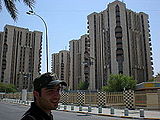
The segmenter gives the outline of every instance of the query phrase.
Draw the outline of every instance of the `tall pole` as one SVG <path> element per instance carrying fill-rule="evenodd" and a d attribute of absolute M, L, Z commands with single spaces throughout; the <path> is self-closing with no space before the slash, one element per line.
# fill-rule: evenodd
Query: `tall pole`
<path fill-rule="evenodd" d="M 40 18 L 44 24 L 45 28 L 46 36 L 45 35 L 46 41 L 46 60 L 47 64 L 46 62 L 47 71 L 48 73 L 48 30 L 47 25 L 44 19 L 39 15 L 34 12 L 32 8 L 31 7 L 31 11 L 27 12 L 25 12 L 29 15 L 34 15 Z"/>

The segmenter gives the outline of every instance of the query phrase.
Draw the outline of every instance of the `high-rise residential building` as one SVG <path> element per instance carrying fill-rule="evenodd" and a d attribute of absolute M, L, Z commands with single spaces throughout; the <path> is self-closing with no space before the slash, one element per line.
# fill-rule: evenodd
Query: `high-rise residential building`
<path fill-rule="evenodd" d="M 65 81 L 69 87 L 69 76 L 70 62 L 70 55 L 69 51 L 65 50 L 63 50 L 59 52 L 59 79 Z"/>
<path fill-rule="evenodd" d="M 3 36 L 3 32 L 0 32 L 0 46 L 2 46 Z M 0 47 L 0 65 L 1 63 L 1 59 L 2 47 Z"/>
<path fill-rule="evenodd" d="M 151 42 L 149 26 L 149 19 L 148 15 L 142 12 L 138 13 L 135 12 L 126 8 L 126 4 L 117 0 L 107 5 L 107 8 L 99 13 L 94 12 L 88 16 L 88 34 L 84 35 L 78 40 L 73 40 L 69 42 L 70 46 L 70 77 L 69 81 L 70 89 L 74 90 L 78 89 L 78 85 L 81 81 L 85 81 L 89 82 L 89 89 L 94 90 L 101 89 L 105 85 L 106 85 L 110 75 L 113 74 L 122 74 L 126 75 L 131 76 L 139 83 L 147 81 L 152 79 L 153 71 L 153 66 L 152 68 L 153 63 Z"/>
<path fill-rule="evenodd" d="M 84 36 L 83 34 L 79 40 L 80 46 L 79 50 L 80 49 L 79 55 L 80 53 L 81 59 L 80 59 L 81 61 L 80 65 L 81 67 L 81 80 L 82 82 L 86 82 L 90 83 L 90 66 L 92 63 L 91 59 L 90 58 L 90 42 L 89 37 L 86 33 Z"/>
<path fill-rule="evenodd" d="M 89 84 L 90 80 L 90 66 L 91 62 L 89 58 L 90 57 L 89 53 L 90 47 L 89 38 L 87 34 L 84 35 L 83 34 L 79 40 L 74 40 L 70 41 L 70 89 L 74 90 L 78 89 L 78 86 L 80 82 L 88 82 Z"/>
<path fill-rule="evenodd" d="M 14 84 L 20 92 L 23 89 L 28 89 L 28 91 L 31 91 L 33 87 L 32 85 L 33 79 L 39 75 L 41 70 L 41 63 L 42 43 L 42 32 L 36 31 L 31 32 L 29 29 L 17 27 L 16 26 L 6 25 L 4 28 L 4 32 L 0 34 L 0 45 L 1 43 L 0 58 L 0 82 Z"/>
<path fill-rule="evenodd" d="M 138 13 L 135 12 L 126 8 L 126 4 L 117 0 L 107 5 L 107 9 L 99 13 L 94 12 L 88 16 L 88 30 L 90 42 L 90 57 L 94 58 L 93 65 L 90 66 L 90 84 L 89 89 L 95 90 L 97 89 L 101 89 L 102 86 L 107 84 L 108 79 L 111 74 L 123 74 L 133 76 L 135 80 L 139 83 L 145 81 L 151 80 L 153 73 L 153 67 L 152 56 L 151 58 L 152 53 L 151 40 L 149 30 L 149 19 L 148 15 L 142 12 Z"/>
<path fill-rule="evenodd" d="M 52 61 L 51 70 L 53 74 L 54 72 L 57 76 L 58 78 L 59 74 L 59 53 L 53 53 L 52 56 Z"/>
<path fill-rule="evenodd" d="M 65 81 L 69 87 L 69 75 L 70 61 L 70 55 L 69 51 L 65 50 L 61 50 L 61 51 L 58 52 L 60 53 L 56 53 L 52 54 L 52 73 L 55 73 L 57 75 L 58 79 Z"/>
<path fill-rule="evenodd" d="M 70 83 L 69 89 L 74 90 L 74 89 L 78 89 L 78 84 L 80 83 L 81 79 L 81 59 L 80 48 L 80 44 L 79 40 L 71 40 L 70 42 L 69 40 L 70 52 L 70 76 L 69 81 L 70 79 L 69 83 Z"/>

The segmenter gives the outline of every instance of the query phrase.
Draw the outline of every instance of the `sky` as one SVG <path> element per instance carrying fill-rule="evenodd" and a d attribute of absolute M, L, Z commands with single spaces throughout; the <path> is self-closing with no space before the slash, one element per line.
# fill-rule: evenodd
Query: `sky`
<path fill-rule="evenodd" d="M 114 1 L 115 0 L 36 0 L 34 11 L 44 19 L 47 24 L 48 28 L 49 50 L 49 71 L 51 71 L 51 54 L 59 52 L 60 50 L 69 49 L 69 41 L 74 39 L 78 39 L 87 32 L 87 16 L 92 13 L 94 12 L 98 12 L 98 13 L 106 9 L 109 2 L 110 3 Z M 160 49 L 159 45 L 160 41 L 160 9 L 159 4 L 160 6 L 160 0 L 124 0 L 122 1 L 126 3 L 126 7 L 131 10 L 137 12 L 144 12 L 148 14 L 149 15 L 151 40 L 153 51 L 152 50 L 153 56 L 152 54 L 153 59 L 154 75 L 156 75 L 159 71 L 160 73 Z M 26 6 L 25 6 L 23 2 L 17 2 L 16 4 L 19 12 L 17 22 L 14 22 L 5 8 L 3 3 L 2 2 L 3 7 L 2 11 L 0 13 L 0 31 L 4 31 L 4 27 L 6 24 L 27 28 L 31 31 L 37 30 L 40 31 L 45 32 L 45 28 L 43 23 L 39 18 L 35 16 L 27 15 L 26 12 L 30 9 Z M 42 59 L 42 68 L 41 72 L 43 73 L 46 72 L 45 39 L 45 33 L 43 34 Z"/>

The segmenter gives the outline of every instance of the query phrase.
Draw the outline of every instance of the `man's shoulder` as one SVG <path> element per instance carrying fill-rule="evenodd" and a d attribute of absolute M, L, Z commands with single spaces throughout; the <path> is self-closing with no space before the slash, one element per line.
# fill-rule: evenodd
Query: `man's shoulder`
<path fill-rule="evenodd" d="M 21 120 L 37 120 L 36 117 L 37 119 L 36 111 L 35 111 L 31 108 L 23 115 Z"/>
<path fill-rule="evenodd" d="M 33 115 L 27 114 L 23 116 L 21 120 L 36 120 L 36 119 Z"/>

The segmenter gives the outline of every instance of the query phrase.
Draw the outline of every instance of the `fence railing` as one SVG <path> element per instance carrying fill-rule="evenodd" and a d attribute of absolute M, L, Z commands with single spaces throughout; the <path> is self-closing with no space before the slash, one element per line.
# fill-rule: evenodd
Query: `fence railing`
<path fill-rule="evenodd" d="M 152 92 L 146 93 L 148 92 L 134 92 L 133 90 L 133 94 L 131 94 L 128 92 L 62 92 L 60 102 L 64 104 L 71 104 L 80 105 L 84 105 L 89 106 L 87 105 L 96 106 L 103 106 L 108 107 L 113 106 L 122 107 L 139 108 L 156 109 L 160 109 L 160 91 L 159 89 L 156 93 L 155 90 L 152 94 Z M 6 97 L 4 98 L 15 99 L 21 99 L 22 95 L 21 93 L 8 93 L 2 96 Z M 28 94 L 27 92 L 27 100 L 32 101 L 33 101 L 33 95 L 30 91 Z M 133 100 L 131 99 L 129 98 L 133 98 Z M 133 103 L 130 102 L 133 101 Z"/>
<path fill-rule="evenodd" d="M 121 92 L 108 92 L 110 93 L 106 93 L 106 105 L 113 106 L 124 106 L 124 102 L 123 93 Z"/>

